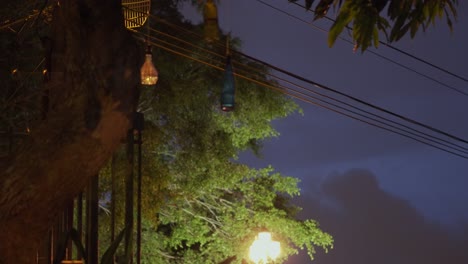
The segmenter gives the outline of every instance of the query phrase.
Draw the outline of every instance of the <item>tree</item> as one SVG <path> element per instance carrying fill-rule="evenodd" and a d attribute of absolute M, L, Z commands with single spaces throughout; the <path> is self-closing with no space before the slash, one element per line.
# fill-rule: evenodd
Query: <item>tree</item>
<path fill-rule="evenodd" d="M 147 89 L 143 91 L 139 108 L 145 115 L 144 146 L 144 191 L 143 263 L 219 263 L 240 262 L 247 257 L 248 248 L 259 231 L 265 228 L 271 231 L 282 244 L 283 258 L 295 253 L 301 248 L 307 248 L 312 258 L 316 246 L 328 249 L 332 242 L 331 236 L 320 230 L 315 220 L 297 221 L 294 215 L 300 210 L 290 203 L 290 197 L 299 195 L 298 180 L 275 173 L 271 168 L 256 170 L 235 161 L 239 151 L 251 148 L 258 149 L 264 139 L 278 135 L 271 125 L 272 120 L 283 117 L 297 110 L 297 105 L 279 93 L 238 78 L 236 82 L 236 106 L 234 112 L 226 113 L 218 109 L 223 73 L 192 60 L 176 56 L 159 49 L 154 49 L 155 62 L 160 71 L 161 79 L 155 90 Z M 247 64 L 257 80 L 267 82 L 267 69 L 234 54 L 235 68 L 240 74 Z M 177 46 L 179 42 L 164 35 L 169 33 L 173 37 L 183 38 L 194 35 L 166 27 L 163 23 L 158 23 L 158 30 L 165 33 L 155 36 L 161 43 L 165 41 Z M 183 23 L 171 11 L 168 17 L 158 12 L 158 17 L 200 34 L 202 27 Z M 217 63 L 225 61 L 202 51 L 193 51 L 187 55 Z M 224 49 L 218 49 L 196 37 L 189 42 L 224 55 Z M 120 215 L 117 219 L 122 219 L 123 199 L 117 196 Z M 110 173 L 101 174 L 104 183 L 109 183 Z M 109 222 L 109 216 L 103 214 L 100 222 Z M 108 229 L 103 225 L 103 237 L 108 237 Z M 109 185 L 102 184 L 104 194 L 108 193 Z M 124 189 L 122 175 L 120 175 L 119 188 Z M 124 228 L 121 220 L 117 229 Z M 227 36 L 220 36 L 225 41 Z"/>
<path fill-rule="evenodd" d="M 435 24 L 437 18 L 441 19 L 445 18 L 448 26 L 452 31 L 453 27 L 453 22 L 457 17 L 458 0 L 352 0 L 319 0 L 313 9 L 314 14 L 314 19 L 320 19 L 326 16 L 332 5 L 336 12 L 336 18 L 330 30 L 328 38 L 328 43 L 331 47 L 345 28 L 349 28 L 352 23 L 352 37 L 355 43 L 355 49 L 360 49 L 363 51 L 373 45 L 377 47 L 379 43 L 379 32 L 383 33 L 388 41 L 398 41 L 409 32 L 412 39 L 420 29 L 425 31 L 430 24 Z M 314 0 L 305 0 L 305 9 L 312 10 Z M 290 2 L 297 2 L 297 0 L 287 0 Z M 381 13 L 386 9 L 386 14 Z"/>
<path fill-rule="evenodd" d="M 29 136 L 23 140 L 17 150 L 6 160 L 2 160 L 0 179 L 0 231 L 2 238 L 0 242 L 0 263 L 31 263 L 39 241 L 43 238 L 56 215 L 63 209 L 66 202 L 72 199 L 84 188 L 90 177 L 97 174 L 124 137 L 129 127 L 129 117 L 136 107 L 141 56 L 133 39 L 124 27 L 119 2 L 108 0 L 99 1 L 91 0 L 63 1 L 54 9 L 50 37 L 51 49 L 50 72 L 50 80 L 44 87 L 49 90 L 50 96 L 47 118 L 32 126 Z M 8 34 L 20 42 L 21 36 L 17 31 Z"/>
<path fill-rule="evenodd" d="M 198 253 L 210 262 L 243 255 L 232 252 L 245 239 L 251 237 L 255 228 L 266 227 L 277 231 L 278 237 L 289 243 L 288 254 L 294 252 L 295 247 L 307 246 L 312 254 L 314 245 L 328 248 L 332 237 L 321 231 L 313 221 L 300 222 L 293 219 L 294 207 L 288 204 L 287 197 L 298 193 L 295 179 L 275 175 L 269 170 L 256 171 L 234 162 L 237 151 L 248 148 L 258 149 L 262 139 L 277 134 L 269 123 L 272 119 L 284 116 L 297 108 L 289 101 L 277 93 L 239 81 L 237 111 L 226 115 L 215 109 L 220 94 L 215 84 L 221 81 L 221 73 L 169 57 L 160 56 L 167 61 L 160 66 L 161 74 L 160 92 L 153 103 L 154 111 L 148 114 L 147 144 L 151 147 L 148 158 L 153 166 L 148 176 L 157 177 L 157 181 L 147 181 L 146 192 L 159 195 L 148 196 L 147 204 L 156 204 L 155 209 L 147 211 L 148 235 L 164 238 L 158 246 L 169 255 L 201 262 Z M 44 104 L 43 113 L 21 110 L 21 103 L 2 124 L 6 127 L 31 130 L 14 153 L 1 163 L 0 220 L 2 239 L 0 243 L 0 263 L 31 263 L 37 245 L 65 204 L 81 192 L 91 176 L 95 176 L 117 148 L 130 127 L 130 115 L 136 109 L 138 94 L 138 71 L 142 56 L 132 38 L 124 28 L 119 4 L 114 1 L 79 0 L 62 2 L 51 11 L 52 25 L 48 38 L 42 38 L 45 45 L 38 48 L 51 55 L 48 79 L 43 88 L 24 84 L 25 91 L 19 83 L 25 80 L 19 75 L 4 74 L 7 91 L 1 98 L 8 102 L 19 94 L 26 95 L 31 90 L 36 105 L 43 93 L 48 94 L 49 102 Z M 9 52 L 22 37 L 18 30 L 7 34 Z M 156 209 L 174 214 L 166 218 L 160 213 L 155 226 Z M 23 114 L 30 112 L 36 121 L 29 124 Z M 232 215 L 248 221 L 245 225 L 239 225 L 239 219 L 233 222 Z M 237 236 L 228 247 L 226 234 Z M 165 235 L 164 226 L 169 226 L 172 235 Z M 266 72 L 258 65 L 250 65 L 260 71 Z M 8 61 L 1 61 L 9 68 L 12 64 Z M 280 229 L 287 226 L 290 234 Z M 173 210 L 174 203 L 181 210 Z M 169 8 L 162 12 L 174 12 Z"/>

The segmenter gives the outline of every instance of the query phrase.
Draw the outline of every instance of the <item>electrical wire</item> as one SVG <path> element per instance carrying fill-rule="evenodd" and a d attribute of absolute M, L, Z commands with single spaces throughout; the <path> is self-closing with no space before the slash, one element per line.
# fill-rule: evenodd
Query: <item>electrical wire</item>
<path fill-rule="evenodd" d="M 167 23 L 167 21 L 163 21 L 167 24 L 173 27 L 175 27 L 185 32 L 190 33 L 192 34 L 190 35 L 196 35 L 200 37 L 201 39 L 202 37 L 197 34 L 194 33 L 185 29 L 174 25 L 170 23 Z M 466 149 L 465 148 L 457 146 L 458 145 L 454 145 L 462 149 Z M 451 142 L 448 143 L 453 145 L 453 143 L 449 143 Z M 436 139 L 440 140 L 440 138 L 438 138 Z M 429 135 L 427 134 L 426 134 L 424 135 Z M 220 46 L 222 46 L 221 44 Z M 418 132 L 420 132 L 419 130 Z"/>
<path fill-rule="evenodd" d="M 278 79 L 305 90 L 325 97 L 375 117 L 373 118 L 324 100 L 282 85 L 273 85 L 254 79 L 243 74 L 235 73 L 236 76 L 259 85 L 266 87 L 300 100 L 326 109 L 372 126 L 377 127 L 413 140 L 457 156 L 468 159 L 468 156 L 460 154 L 454 151 L 465 153 L 465 148 L 444 140 L 414 129 L 402 124 L 367 111 L 332 97 L 321 94 L 307 88 L 270 74 L 268 76 Z M 236 53 L 248 59 L 261 64 L 269 68 L 315 86 L 315 87 L 327 90 L 338 94 L 347 98 L 406 121 L 415 125 L 418 125 L 461 142 L 468 143 L 467 141 L 426 125 L 371 104 L 364 101 L 309 80 L 259 60 L 241 52 L 233 50 Z M 199 58 L 194 57 L 167 47 L 151 40 L 150 44 L 172 53 L 201 63 L 221 71 L 225 70 L 222 66 L 218 66 Z M 377 119 L 378 118 L 410 129 L 418 133 L 402 129 Z M 441 140 L 456 147 L 455 149 L 447 144 L 439 142 L 433 139 Z M 178 46 L 166 41 L 162 41 L 166 45 L 170 44 L 180 49 Z M 184 51 L 192 55 L 193 51 L 183 48 Z M 166 37 L 171 35 L 163 32 L 157 31 L 159 34 L 164 33 Z M 311 99 L 318 100 L 321 104 L 311 100 Z M 182 40 L 187 44 L 193 45 L 189 42 Z M 208 52 L 215 56 L 216 52 Z M 195 36 L 203 37 L 192 32 Z M 184 29 L 186 33 L 191 31 Z M 252 73 L 251 69 L 246 73 Z M 221 43 L 217 46 L 223 46 Z M 223 56 L 218 54 L 219 58 Z M 241 68 L 241 71 L 247 72 Z M 263 72 L 259 74 L 266 75 Z M 359 115 L 361 118 L 354 116 Z M 335 108 L 341 109 L 341 111 L 336 109 Z M 380 124 L 372 123 L 376 122 Z M 450 150 L 445 149 L 450 148 Z"/>
<path fill-rule="evenodd" d="M 463 155 L 455 152 L 424 141 L 415 137 L 411 136 L 389 128 L 358 118 L 342 111 L 337 110 L 325 105 L 312 101 L 308 99 L 304 96 L 298 95 L 291 91 L 291 89 L 286 87 L 280 87 L 276 86 L 256 80 L 244 75 L 237 73 L 233 74 L 238 77 L 262 86 L 275 90 L 279 92 L 300 100 L 304 102 L 318 106 L 353 119 L 367 124 L 399 135 L 416 141 L 421 143 L 462 158 L 468 159 L 468 156 Z M 165 46 L 152 41 L 147 42 L 152 45 L 161 49 L 182 57 L 201 63 L 205 65 L 224 72 L 224 68 L 198 58 L 193 57 Z M 142 37 L 140 40 L 144 40 Z"/>
<path fill-rule="evenodd" d="M 276 87 L 240 74 L 236 71 L 236 76 L 237 76 L 260 85 L 279 91 L 295 98 L 327 109 L 357 120 L 380 128 L 406 137 L 458 156 L 467 158 L 453 151 L 457 151 L 467 154 L 467 152 L 460 149 L 467 149 L 447 141 L 439 138 L 435 138 L 447 143 L 445 144 L 433 139 L 429 138 L 434 136 L 413 129 L 405 125 L 405 127 L 420 133 L 422 136 L 407 130 L 402 129 L 374 118 L 369 117 L 354 111 L 350 111 L 350 110 L 316 97 L 311 96 L 293 89 L 280 85 Z M 154 38 L 154 40 L 150 43 L 162 49 L 183 57 L 191 59 L 219 70 L 223 70 L 222 66 L 215 65 L 202 59 L 191 56 L 174 49 L 181 49 L 186 52 L 193 53 L 193 51 L 188 50 L 177 45 L 169 42 Z M 194 45 L 176 37 L 170 36 L 173 39 L 178 40 L 186 44 Z M 161 42 L 172 47 L 171 49 L 161 44 L 157 44 L 155 41 Z M 345 111 L 345 112 L 337 110 L 323 104 L 327 104 Z M 366 118 L 374 122 L 380 123 L 380 125 L 361 119 Z M 453 150 L 447 150 L 433 144 L 438 144 L 442 146 Z M 384 118 L 382 119 L 400 125 L 402 125 L 388 119 Z M 306 98 L 308 98 L 317 100 L 323 103 L 314 102 Z M 358 118 L 349 114 L 344 113 L 346 112 L 359 116 L 363 118 Z M 379 116 L 365 111 L 367 113 L 379 118 L 383 118 Z M 277 78 L 279 77 L 268 74 L 267 75 Z M 248 73 L 252 73 L 251 69 L 249 69 Z M 450 146 L 447 144 L 453 145 L 455 148 Z M 433 143 L 422 141 L 426 140 Z M 363 109 L 355 108 L 361 111 Z M 411 135 L 403 134 L 405 133 L 409 133 Z M 200 57 L 198 53 L 196 57 Z M 424 139 L 423 140 L 417 138 L 418 137 Z M 240 70 L 245 72 L 245 70 L 240 69 Z M 355 107 L 348 104 L 348 106 Z M 220 57 L 224 56 L 218 55 Z"/>
<path fill-rule="evenodd" d="M 385 113 L 415 125 L 423 127 L 432 131 L 436 133 L 444 135 L 448 137 L 466 144 L 468 144 L 468 141 L 459 137 L 450 134 L 446 132 L 436 128 L 427 125 L 412 119 L 367 102 L 347 94 L 318 83 L 307 79 L 301 76 L 297 75 L 265 62 L 248 55 L 236 50 L 232 49 L 233 52 L 238 54 L 251 60 L 262 64 L 270 68 L 287 75 L 291 77 L 313 85 L 318 88 L 334 93 L 359 103 L 376 110 L 381 111 Z M 165 24 L 180 30 L 188 33 L 201 39 L 205 38 L 204 37 L 191 31 L 179 26 L 173 24 L 167 21 L 164 21 Z M 157 16 L 150 15 L 150 17 L 159 21 L 163 20 L 156 17 Z M 215 44 L 219 46 L 225 48 L 225 46 L 220 42 Z"/>
<path fill-rule="evenodd" d="M 262 74 L 268 76 L 280 81 L 285 82 L 307 92 L 310 92 L 316 95 L 321 96 L 333 101 L 375 117 L 405 128 L 409 130 L 402 130 L 410 134 L 417 135 L 414 132 L 424 135 L 426 140 L 431 141 L 435 143 L 439 143 L 438 140 L 452 146 L 456 147 L 458 151 L 468 150 L 468 148 L 462 147 L 444 139 L 429 134 L 392 120 L 370 112 L 363 109 L 350 104 L 343 101 L 321 93 L 315 91 L 300 85 L 294 83 L 290 81 L 272 74 L 268 72 Z M 157 30 L 151 29 L 151 31 L 163 33 L 162 35 L 191 46 L 206 53 L 214 55 L 223 59 L 225 56 L 212 51 L 203 48 L 181 39 Z M 242 70 L 247 73 L 258 72 L 258 70 L 244 63 L 240 63 L 234 60 L 232 61 L 239 67 L 238 69 Z M 193 51 L 183 48 L 175 44 L 162 40 L 158 38 L 152 38 L 156 41 L 161 42 L 174 48 L 183 50 L 184 52 L 193 53 Z M 314 97 L 314 99 L 324 102 L 326 102 L 321 99 Z M 208 61 L 213 59 L 205 56 Z M 247 70 L 243 70 L 242 68 L 247 68 Z M 337 107 L 342 107 L 334 105 Z M 379 122 L 381 121 L 373 120 Z M 222 61 L 220 64 L 222 65 Z M 258 74 L 261 75 L 262 73 Z"/>
<path fill-rule="evenodd" d="M 379 44 L 381 44 L 400 53 L 420 62 L 429 66 L 445 73 L 451 76 L 468 83 L 468 79 L 452 72 L 443 68 L 432 63 L 427 60 L 420 58 L 412 54 L 401 49 L 397 48 L 390 44 L 379 40 Z M 315 11 L 311 9 L 307 9 L 305 6 L 300 4 L 296 2 L 291 2 L 294 4 L 307 10 L 307 11 L 315 13 Z M 327 16 L 323 17 L 330 21 L 335 22 L 335 19 L 333 19 Z M 347 27 L 348 29 L 352 29 L 353 28 Z M 256 0 L 259 1 L 261 0 Z"/>
<path fill-rule="evenodd" d="M 394 64 L 418 75 L 429 80 L 463 95 L 468 97 L 468 92 L 450 85 L 441 81 L 440 81 L 435 78 L 423 73 L 403 64 L 392 59 L 386 56 L 380 54 L 372 50 L 368 49 L 366 52 L 370 53 L 384 60 Z M 312 23 L 292 14 L 289 13 L 261 0 L 255 0 L 258 2 L 274 10 L 297 20 L 308 25 L 317 30 L 328 35 L 329 31 L 321 27 L 317 26 Z M 414 59 L 422 62 L 426 62 L 425 61 L 402 50 L 396 48 L 386 43 L 380 41 L 382 45 L 386 46 Z M 351 41 L 343 37 L 339 36 L 338 38 L 343 41 L 352 45 L 355 44 Z M 447 73 L 447 70 L 441 68 L 435 65 L 431 66 Z M 330 18 L 331 22 L 334 20 Z"/>
<path fill-rule="evenodd" d="M 396 117 L 400 119 L 425 128 L 444 135 L 455 140 L 468 144 L 468 141 L 459 137 L 450 134 L 441 130 L 428 125 L 422 123 L 415 120 L 393 112 L 373 104 L 357 98 L 348 94 L 318 83 L 305 78 L 265 62 L 262 63 L 267 66 L 278 71 L 300 80 L 307 83 L 311 84 L 317 87 L 342 96 L 374 109 L 381 111 L 392 116 Z M 255 61 L 261 62 L 260 60 L 248 55 L 241 52 L 237 52 L 240 54 Z"/>

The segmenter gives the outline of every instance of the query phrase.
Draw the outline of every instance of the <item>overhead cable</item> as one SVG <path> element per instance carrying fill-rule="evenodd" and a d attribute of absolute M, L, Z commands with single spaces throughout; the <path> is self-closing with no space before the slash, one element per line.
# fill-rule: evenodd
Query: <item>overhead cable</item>
<path fill-rule="evenodd" d="M 411 132 L 388 124 L 379 120 L 361 114 L 339 106 L 335 104 L 331 104 L 334 107 L 344 110 L 345 112 L 337 110 L 323 104 L 324 103 L 329 105 L 330 103 L 321 99 L 297 91 L 288 87 L 279 85 L 275 86 L 253 79 L 242 74 L 237 73 L 237 76 L 262 86 L 276 90 L 298 99 L 327 109 L 357 120 L 395 133 L 415 140 L 423 143 L 428 144 L 422 140 L 414 137 L 415 136 L 452 149 L 453 151 L 447 150 L 449 153 L 456 154 L 454 151 L 459 151 L 467 154 L 467 152 L 447 145 L 426 137 Z M 211 63 L 199 58 L 200 54 L 198 54 L 196 58 L 184 53 L 175 51 L 175 49 L 181 49 L 186 52 L 192 52 L 169 42 L 163 41 L 164 44 L 169 44 L 174 48 L 169 48 L 161 44 L 158 44 L 153 41 L 151 43 L 164 50 L 169 51 L 204 64 L 219 70 L 223 70 L 222 66 L 215 65 L 211 62 Z M 346 113 L 346 112 L 351 113 L 381 124 L 382 125 L 378 125 Z M 304 97 L 308 97 L 323 102 L 321 103 L 314 102 Z M 430 146 L 443 150 L 442 148 L 436 145 L 429 143 Z M 398 131 L 403 131 L 412 135 L 406 135 Z M 383 126 L 390 126 L 393 130 Z M 161 40 L 154 38 L 156 41 L 161 42 Z M 463 149 L 461 146 L 455 145 L 457 147 Z M 250 69 L 248 73 L 252 72 Z M 222 62 L 219 63 L 222 65 Z"/>
<path fill-rule="evenodd" d="M 281 77 L 279 77 L 268 72 L 262 74 L 273 78 L 297 87 L 302 90 L 321 96 L 333 101 L 375 117 L 386 121 L 413 131 L 413 132 L 408 131 L 404 131 L 411 134 L 414 132 L 419 133 L 426 137 L 425 139 L 435 142 L 437 140 L 453 146 L 457 148 L 461 151 L 468 150 L 468 148 L 462 147 L 444 139 L 429 134 L 406 125 L 399 123 L 395 121 L 374 113 L 368 111 L 358 107 L 351 104 L 322 93 L 317 92 L 311 89 L 294 83 Z M 149 29 L 153 32 L 156 32 L 173 40 L 178 41 L 191 46 L 197 49 L 209 54 L 214 55 L 223 59 L 225 56 L 204 48 L 171 35 L 154 29 Z M 232 61 L 237 65 L 241 67 L 238 69 L 246 68 L 248 69 L 247 73 L 256 72 L 258 73 L 258 70 L 243 63 L 239 63 L 235 60 Z M 193 51 L 188 50 L 170 42 L 165 41 L 158 38 L 154 38 L 155 40 L 190 53 Z M 211 58 L 205 56 L 206 60 L 210 60 Z M 313 98 L 321 101 L 324 99 Z M 258 62 L 263 64 L 265 62 Z M 222 62 L 219 63 L 222 65 Z"/>
<path fill-rule="evenodd" d="M 370 107 L 386 113 L 416 125 L 418 125 L 437 133 L 439 133 L 456 140 L 464 143 L 468 143 L 467 141 L 458 137 L 452 135 L 448 133 L 424 124 L 414 120 L 392 112 L 359 99 L 326 86 L 317 83 L 304 78 L 267 63 L 259 60 L 241 52 L 233 50 L 234 52 L 239 54 L 247 58 L 262 64 L 275 70 L 283 73 L 292 77 L 313 85 L 317 87 L 340 95 Z M 166 24 L 188 33 L 201 39 L 204 37 L 200 35 L 184 28 L 173 24 L 167 21 L 163 21 Z M 151 15 L 152 18 L 157 20 L 162 21 L 162 19 Z M 222 42 L 216 43 L 219 46 L 223 47 L 223 44 L 219 44 Z"/>
<path fill-rule="evenodd" d="M 396 65 L 427 79 L 447 88 L 452 90 L 465 96 L 468 96 L 468 92 L 450 85 L 435 78 L 414 69 L 388 57 L 380 54 L 372 50 L 369 49 L 365 51 Z M 328 34 L 329 31 L 299 17 L 289 13 L 261 0 L 255 0 L 258 2 L 283 14 L 293 18 L 301 22 L 306 24 L 319 31 Z M 414 59 L 424 62 L 426 62 L 419 58 L 404 51 L 394 47 L 387 43 L 380 43 L 386 46 Z M 339 39 L 352 45 L 355 44 L 351 41 L 343 37 L 339 36 Z M 447 70 L 443 69 L 435 65 L 431 65 L 434 67 L 442 71 L 447 73 Z M 330 18 L 331 22 L 334 20 Z"/>
<path fill-rule="evenodd" d="M 468 141 L 464 139 L 428 125 L 422 123 L 415 120 L 393 112 L 368 102 L 332 88 L 326 86 L 298 75 L 290 72 L 278 67 L 258 59 L 239 51 L 232 49 L 232 52 L 240 55 L 251 60 L 262 64 L 270 68 L 294 78 L 313 85 L 318 88 L 323 89 L 347 98 L 371 108 L 378 110 L 395 117 L 408 122 L 425 128 L 437 133 L 444 135 L 448 137 L 466 144 L 468 144 Z M 154 16 L 150 15 L 151 17 L 168 25 L 188 33 L 201 39 L 204 37 L 202 36 L 182 27 L 173 24 L 165 20 L 158 18 Z M 224 47 L 224 44 L 221 42 L 214 43 L 220 47 Z"/>
<path fill-rule="evenodd" d="M 257 80 L 251 78 L 242 74 L 233 73 L 238 77 L 254 83 L 274 90 L 300 100 L 304 102 L 318 106 L 353 119 L 367 124 L 399 135 L 416 141 L 462 158 L 468 159 L 468 156 L 455 152 L 425 141 L 410 135 L 405 134 L 393 129 L 380 125 L 370 122 L 361 118 L 356 117 L 348 113 L 341 111 L 337 110 L 333 108 L 320 103 L 318 103 L 306 98 L 307 96 L 287 87 L 282 86 L 278 86 L 270 84 Z M 224 72 L 224 68 L 203 60 L 173 49 L 158 43 L 149 40 L 149 44 L 150 44 L 161 49 L 182 57 L 201 63 L 205 65 Z M 142 40 L 145 38 L 139 38 Z"/>
<path fill-rule="evenodd" d="M 434 64 L 424 59 L 420 58 L 401 49 L 395 47 L 389 43 L 384 42 L 380 40 L 379 39 L 379 44 L 381 44 L 398 52 L 410 57 L 411 58 L 427 65 L 454 77 L 458 79 L 468 83 L 468 78 L 463 77 L 448 70 Z M 314 13 L 316 12 L 311 9 L 307 9 L 305 6 L 294 1 L 292 3 L 300 7 L 305 9 L 310 12 Z M 337 21 L 336 20 L 327 16 L 325 16 L 325 18 L 333 22 Z M 351 30 L 353 28 L 347 27 Z M 260 0 L 255 0 L 258 1 L 262 1 Z"/>

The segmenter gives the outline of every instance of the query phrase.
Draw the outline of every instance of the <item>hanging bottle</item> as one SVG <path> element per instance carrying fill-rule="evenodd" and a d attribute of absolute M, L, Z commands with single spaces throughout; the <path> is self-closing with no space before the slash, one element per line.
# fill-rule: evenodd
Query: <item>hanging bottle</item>
<path fill-rule="evenodd" d="M 232 111 L 234 108 L 235 100 L 235 82 L 232 65 L 231 58 L 228 54 L 226 61 L 226 65 L 224 75 L 223 85 L 221 95 L 221 110 L 227 112 Z"/>
<path fill-rule="evenodd" d="M 204 7 L 204 33 L 205 39 L 209 42 L 211 42 L 219 40 L 218 14 L 216 5 L 213 0 L 206 0 Z"/>
<path fill-rule="evenodd" d="M 154 85 L 157 83 L 158 79 L 158 72 L 155 67 L 152 61 L 152 57 L 151 46 L 149 45 L 148 44 L 145 56 L 145 61 L 140 70 L 141 80 L 141 84 L 144 85 Z"/>

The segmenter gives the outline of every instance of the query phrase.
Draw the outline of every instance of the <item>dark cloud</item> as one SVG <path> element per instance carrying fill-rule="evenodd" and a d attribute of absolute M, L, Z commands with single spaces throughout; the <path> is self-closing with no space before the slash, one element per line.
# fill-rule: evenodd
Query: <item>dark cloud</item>
<path fill-rule="evenodd" d="M 333 235 L 335 240 L 334 249 L 327 254 L 319 252 L 314 263 L 327 264 L 339 264 L 344 263 L 357 264 L 468 264 L 468 241 L 466 237 L 467 232 L 461 230 L 459 234 L 450 233 L 439 225 L 429 222 L 414 208 L 406 201 L 391 195 L 380 188 L 375 176 L 367 170 L 351 170 L 343 174 L 338 174 L 331 176 L 320 185 L 321 194 L 305 196 L 298 201 L 304 209 L 302 216 L 315 219 L 321 223 L 321 227 Z M 290 258 L 289 263 L 311 263 L 304 255 Z"/>

